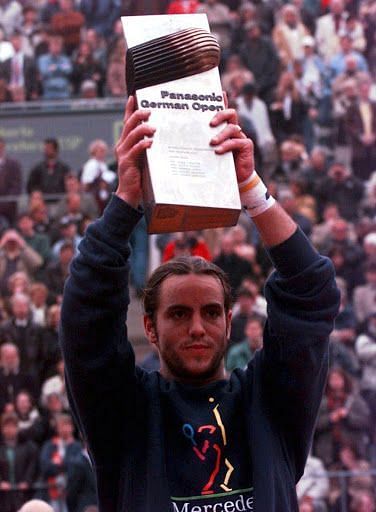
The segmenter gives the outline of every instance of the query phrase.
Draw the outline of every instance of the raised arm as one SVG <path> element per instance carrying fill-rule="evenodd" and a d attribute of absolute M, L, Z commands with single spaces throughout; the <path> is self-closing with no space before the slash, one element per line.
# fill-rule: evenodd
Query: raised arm
<path fill-rule="evenodd" d="M 134 105 L 131 99 L 127 105 L 123 132 L 117 146 L 119 166 L 119 186 L 117 194 L 113 196 L 102 217 L 90 225 L 79 247 L 79 255 L 72 261 L 70 278 L 66 282 L 63 301 L 60 339 L 66 365 L 67 387 L 73 412 L 88 442 L 96 464 L 105 466 L 123 456 L 128 447 L 119 444 L 131 439 L 132 428 L 136 428 L 137 414 L 137 395 L 138 391 L 134 354 L 127 337 L 126 317 L 129 300 L 128 283 L 128 239 L 134 227 L 142 216 L 142 211 L 137 208 L 140 191 L 139 164 L 142 152 L 147 145 L 143 138 L 152 132 L 149 127 L 139 123 L 147 118 L 147 113 L 133 112 Z"/>
<path fill-rule="evenodd" d="M 286 448 L 285 452 L 290 458 L 289 462 L 296 479 L 300 478 L 309 449 L 326 378 L 328 366 L 328 340 L 339 305 L 339 294 L 335 285 L 333 264 L 328 259 L 319 255 L 297 225 L 274 199 L 270 197 L 264 184 L 254 171 L 252 144 L 238 127 L 236 112 L 229 109 L 218 113 L 213 120 L 213 126 L 227 121 L 227 125 L 212 143 L 219 154 L 233 150 L 241 200 L 256 225 L 276 270 L 269 278 L 265 288 L 265 294 L 268 305 L 268 319 L 264 333 L 264 348 L 256 356 L 252 365 L 262 384 L 260 393 L 261 401 L 258 405 L 278 428 Z"/>

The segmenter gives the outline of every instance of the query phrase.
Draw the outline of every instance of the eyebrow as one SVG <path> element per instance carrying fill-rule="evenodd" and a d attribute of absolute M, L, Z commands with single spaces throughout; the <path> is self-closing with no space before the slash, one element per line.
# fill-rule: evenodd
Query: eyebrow
<path fill-rule="evenodd" d="M 174 304 L 170 306 L 166 309 L 167 313 L 175 310 L 176 309 L 181 309 L 189 311 L 193 309 L 191 307 L 184 304 Z M 224 309 L 224 305 L 222 303 L 218 302 L 209 302 L 211 303 L 204 304 L 201 308 L 201 309 L 212 308 Z"/>

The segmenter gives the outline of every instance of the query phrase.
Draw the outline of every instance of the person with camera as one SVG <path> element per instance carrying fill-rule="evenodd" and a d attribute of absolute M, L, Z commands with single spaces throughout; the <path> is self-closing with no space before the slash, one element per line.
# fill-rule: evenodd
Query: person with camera
<path fill-rule="evenodd" d="M 268 304 L 268 317 L 263 338 L 263 346 L 245 370 L 237 369 L 226 380 L 224 362 L 231 326 L 231 293 L 227 277 L 218 267 L 202 258 L 183 256 L 158 267 L 150 277 L 144 292 L 144 324 L 146 337 L 159 351 L 161 371 L 148 373 L 136 366 L 134 352 L 127 337 L 126 316 L 129 299 L 128 279 L 129 235 L 143 214 L 141 203 L 141 169 L 143 152 L 153 143 L 154 128 L 147 122 L 151 111 L 135 109 L 135 97 L 130 97 L 127 104 L 123 131 L 117 146 L 119 185 L 102 217 L 88 227 L 66 284 L 62 308 L 61 343 L 66 365 L 66 384 L 74 416 L 87 442 L 97 480 L 100 511 L 165 512 L 224 512 L 230 510 L 269 512 L 298 511 L 295 484 L 302 475 L 325 382 L 328 363 L 328 339 L 338 307 L 338 295 L 331 262 L 318 254 L 292 220 L 269 194 L 261 179 L 254 170 L 252 142 L 239 129 L 236 112 L 229 108 L 215 114 L 211 127 L 223 127 L 207 144 L 218 155 L 233 151 L 241 200 L 257 228 L 276 269 L 269 278 L 265 291 Z"/>

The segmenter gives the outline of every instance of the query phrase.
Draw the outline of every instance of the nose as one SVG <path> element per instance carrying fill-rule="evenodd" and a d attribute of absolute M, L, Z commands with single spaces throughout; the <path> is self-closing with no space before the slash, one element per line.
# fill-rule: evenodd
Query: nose
<path fill-rule="evenodd" d="M 200 313 L 198 312 L 193 314 L 191 318 L 191 322 L 189 328 L 189 335 L 193 338 L 197 339 L 203 337 L 205 334 L 205 329 L 204 325 L 203 320 Z"/>

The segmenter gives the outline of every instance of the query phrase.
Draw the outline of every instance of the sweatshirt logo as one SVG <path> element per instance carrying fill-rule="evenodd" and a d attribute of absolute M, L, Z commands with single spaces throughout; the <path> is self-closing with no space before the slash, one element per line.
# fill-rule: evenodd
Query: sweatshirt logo
<path fill-rule="evenodd" d="M 217 492 L 213 487 L 218 486 L 225 492 L 231 492 L 230 481 L 234 468 L 229 460 L 224 455 L 224 449 L 227 444 L 227 439 L 226 430 L 219 411 L 219 403 L 212 410 L 215 421 L 211 424 L 201 425 L 195 430 L 193 426 L 189 423 L 185 423 L 182 428 L 183 435 L 191 442 L 193 452 L 200 463 L 208 465 L 208 479 L 201 491 L 201 495 L 210 495 Z M 215 400 L 211 396 L 208 401 L 212 404 Z M 224 474 L 224 477 L 219 476 Z"/>

